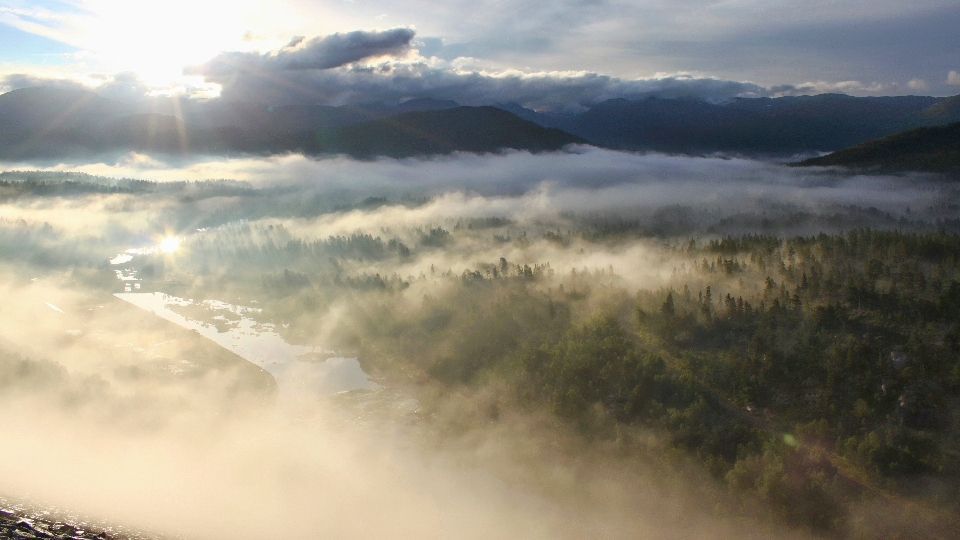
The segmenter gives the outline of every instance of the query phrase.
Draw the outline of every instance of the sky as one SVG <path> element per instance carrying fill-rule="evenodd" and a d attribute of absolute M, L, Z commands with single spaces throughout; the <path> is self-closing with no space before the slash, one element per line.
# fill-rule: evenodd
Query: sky
<path fill-rule="evenodd" d="M 683 96 L 720 100 L 736 96 L 769 96 L 839 92 L 855 95 L 954 95 L 960 93 L 960 5 L 954 0 L 808 0 L 557 0 L 550 2 L 530 0 L 248 0 L 214 1 L 192 0 L 0 0 L 0 92 L 36 84 L 81 84 L 113 97 L 134 98 L 152 95 L 218 96 L 282 103 L 304 101 L 333 104 L 428 97 L 474 104 L 514 101 L 536 109 L 581 108 L 612 97 Z"/>

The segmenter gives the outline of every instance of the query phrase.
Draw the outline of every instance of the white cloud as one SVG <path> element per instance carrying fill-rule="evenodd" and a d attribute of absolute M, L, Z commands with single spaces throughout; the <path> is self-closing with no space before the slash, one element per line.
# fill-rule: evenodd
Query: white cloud
<path fill-rule="evenodd" d="M 960 85 L 960 74 L 956 71 L 951 70 L 948 74 L 947 83 L 951 85 Z"/>
<path fill-rule="evenodd" d="M 682 205 L 725 209 L 731 212 L 754 210 L 761 201 L 772 201 L 809 208 L 832 204 L 856 204 L 884 209 L 925 208 L 935 204 L 943 194 L 924 185 L 916 178 L 845 176 L 815 168 L 797 168 L 743 159 L 694 158 L 653 154 L 635 154 L 584 147 L 572 153 L 536 154 L 513 152 L 503 155 L 458 154 L 428 159 L 381 159 L 366 163 L 341 157 L 313 159 L 296 154 L 263 158 L 211 158 L 202 156 L 165 162 L 142 154 L 127 154 L 113 163 L 64 162 L 46 167 L 36 163 L 0 163 L 0 170 L 34 169 L 84 172 L 103 176 L 137 178 L 156 181 L 227 178 L 250 182 L 258 186 L 290 185 L 324 194 L 354 193 L 358 197 L 374 194 L 398 198 L 407 195 L 438 195 L 455 191 L 498 199 L 504 193 L 528 194 L 524 208 L 535 199 L 549 201 L 541 206 L 548 212 L 572 211 L 586 212 Z"/>
<path fill-rule="evenodd" d="M 261 53 L 226 52 L 187 72 L 205 76 L 206 82 L 222 85 L 222 96 L 229 99 L 277 104 L 302 103 L 336 105 L 355 102 L 397 102 L 414 97 L 452 100 L 465 105 L 476 105 L 514 102 L 538 110 L 576 110 L 613 98 L 637 99 L 648 96 L 669 98 L 686 97 L 721 100 L 739 96 L 761 96 L 769 93 L 757 84 L 682 73 L 645 78 L 625 79 L 590 71 L 532 71 L 483 69 L 472 59 L 457 58 L 451 61 L 417 56 L 409 60 L 387 60 L 372 64 L 359 63 L 338 67 L 347 62 L 394 51 L 405 51 L 414 34 L 409 29 L 394 29 L 379 33 L 357 32 L 345 35 L 378 36 L 396 33 L 388 49 L 375 48 L 372 54 L 351 55 L 346 61 L 312 63 L 294 66 L 285 61 L 287 48 Z M 341 35 L 314 37 L 309 43 L 324 44 Z M 329 54 L 323 52 L 321 61 Z"/>
<path fill-rule="evenodd" d="M 88 90 L 94 91 L 104 97 L 121 101 L 136 102 L 146 97 L 179 96 L 197 98 L 210 98 L 219 96 L 220 85 L 204 83 L 201 77 L 193 76 L 185 77 L 177 84 L 157 86 L 148 84 L 134 72 L 123 72 L 110 75 L 102 74 L 78 75 L 69 73 L 64 76 L 58 73 L 41 71 L 37 73 L 26 72 L 26 66 L 16 66 L 23 70 L 6 73 L 0 72 L 0 93 L 23 88 L 36 87 L 52 87 Z"/>
<path fill-rule="evenodd" d="M 783 61 L 783 51 L 809 49 L 810 36 L 826 24 L 871 24 L 877 21 L 909 21 L 957 8 L 953 0 L 919 0 L 907 3 L 894 0 L 813 0 L 805 3 L 787 2 L 688 0 L 674 3 L 615 0 L 559 0 L 547 3 L 530 0 L 403 0 L 376 3 L 328 0 L 239 0 L 229 3 L 182 0 L 130 2 L 126 0 L 74 0 L 49 4 L 62 7 L 40 9 L 27 0 L 6 0 L 0 14 L 2 22 L 94 52 L 93 68 L 102 72 L 135 71 L 151 84 L 168 84 L 185 65 L 196 65 L 225 50 L 240 51 L 280 47 L 291 34 L 326 35 L 385 25 L 416 27 L 423 39 L 442 41 L 442 57 L 473 56 L 489 68 L 522 68 L 526 71 L 589 70 L 625 79 L 648 77 L 654 72 L 697 69 L 721 78 L 756 81 L 765 85 L 789 81 L 769 79 Z M 788 64 L 797 80 L 850 79 L 890 81 L 904 78 L 890 62 L 871 62 L 875 67 L 850 70 L 827 68 L 821 50 L 807 51 Z M 760 39 L 771 54 L 748 61 L 733 39 L 760 35 L 774 36 Z M 780 32 L 793 27 L 803 35 L 790 37 L 785 45 L 777 41 Z M 916 73 L 930 81 L 934 73 Z"/>
<path fill-rule="evenodd" d="M 916 78 L 909 81 L 907 85 L 910 89 L 915 90 L 925 90 L 929 89 L 928 83 L 922 79 Z"/>
<path fill-rule="evenodd" d="M 878 82 L 866 84 L 856 80 L 838 81 L 824 81 L 811 81 L 793 85 L 782 85 L 774 86 L 769 89 L 771 94 L 776 96 L 787 95 L 812 95 L 826 93 L 842 93 L 854 95 L 879 95 L 889 90 L 892 85 L 888 85 Z"/>

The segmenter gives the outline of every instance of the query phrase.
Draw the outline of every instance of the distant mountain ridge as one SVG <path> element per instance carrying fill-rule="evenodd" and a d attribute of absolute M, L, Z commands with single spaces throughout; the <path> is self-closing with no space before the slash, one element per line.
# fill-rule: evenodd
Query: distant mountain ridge
<path fill-rule="evenodd" d="M 58 156 L 125 149 L 179 153 L 190 152 L 267 154 L 295 151 L 316 154 L 336 152 L 365 157 L 376 155 L 411 156 L 457 151 L 488 152 L 508 148 L 536 151 L 557 148 L 561 141 L 584 143 L 620 150 L 702 155 L 718 153 L 760 157 L 784 157 L 837 150 L 910 129 L 960 121 L 960 96 L 941 98 L 918 96 L 860 98 L 837 94 L 773 98 L 740 98 L 717 104 L 690 99 L 610 99 L 577 114 L 538 112 L 513 103 L 501 103 L 488 107 L 464 108 L 450 100 L 414 99 L 397 104 L 301 105 L 270 105 L 219 100 L 153 99 L 134 105 L 104 98 L 93 92 L 51 88 L 28 88 L 0 94 L 0 158 L 9 159 Z"/>
<path fill-rule="evenodd" d="M 960 121 L 960 107 L 949 106 L 948 100 L 913 96 L 878 98 L 860 98 L 835 94 L 825 94 L 814 96 L 772 98 L 740 98 L 721 104 L 681 99 L 672 100 L 651 98 L 638 101 L 619 99 L 606 101 L 579 115 L 551 124 L 600 146 L 628 150 L 648 150 L 672 153 L 699 154 L 717 152 L 775 156 L 836 150 L 911 128 Z"/>

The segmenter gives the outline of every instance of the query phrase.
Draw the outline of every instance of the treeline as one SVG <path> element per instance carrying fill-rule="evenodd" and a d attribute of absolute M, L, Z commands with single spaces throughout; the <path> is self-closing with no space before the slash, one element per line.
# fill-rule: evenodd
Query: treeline
<path fill-rule="evenodd" d="M 357 303 L 337 334 L 348 346 L 358 349 L 370 368 L 447 387 L 508 388 L 497 407 L 482 409 L 480 421 L 496 421 L 498 406 L 550 411 L 589 437 L 614 438 L 629 444 L 631 430 L 652 431 L 673 447 L 692 456 L 730 492 L 727 508 L 756 519 L 773 519 L 823 535 L 878 538 L 899 534 L 932 538 L 956 525 L 960 498 L 960 461 L 956 449 L 960 398 L 960 236 L 943 232 L 915 234 L 890 231 L 857 230 L 842 234 L 787 238 L 760 235 L 684 241 L 662 249 L 682 260 L 666 287 L 629 294 L 609 272 L 540 274 L 538 278 L 495 279 L 493 270 L 480 270 L 427 294 L 414 307 L 394 296 L 377 296 Z M 900 525 L 855 519 L 862 500 L 883 504 L 903 497 L 930 510 L 921 517 L 901 515 Z"/>
<path fill-rule="evenodd" d="M 171 195 L 179 195 L 189 198 L 205 198 L 217 196 L 227 197 L 246 196 L 258 194 L 264 190 L 255 190 L 249 183 L 232 180 L 214 179 L 199 181 L 179 181 L 159 182 L 127 178 L 111 178 L 76 172 L 30 171 L 0 171 L 0 199 L 28 196 L 44 197 L 57 196 L 67 197 L 90 194 L 136 194 L 140 195 L 152 193 Z"/>
<path fill-rule="evenodd" d="M 26 264 L 38 271 L 48 271 L 80 267 L 92 269 L 103 261 L 93 251 L 104 249 L 105 241 L 101 238 L 83 238 L 80 243 L 75 239 L 68 239 L 64 233 L 55 229 L 49 222 L 39 223 L 0 218 L 0 259 L 7 261 L 16 261 L 21 265 Z"/>
<path fill-rule="evenodd" d="M 774 519 L 818 534 L 870 538 L 909 532 L 917 538 L 956 524 L 960 494 L 960 461 L 956 448 L 960 425 L 960 235 L 944 230 L 919 233 L 890 230 L 857 229 L 838 234 L 786 237 L 770 234 L 675 239 L 648 246 L 666 266 L 666 278 L 636 290 L 611 267 L 570 269 L 548 261 L 471 258 L 503 245 L 493 236 L 515 226 L 504 219 L 462 221 L 449 230 L 439 226 L 310 238 L 278 224 L 238 222 L 187 237 L 177 253 L 139 256 L 136 264 L 147 281 L 187 276 L 187 290 L 163 290 L 191 297 L 203 297 L 192 286 L 259 300 L 264 318 L 277 323 L 289 339 L 307 341 L 318 335 L 317 321 L 334 303 L 345 307 L 328 346 L 358 351 L 364 368 L 419 385 L 492 393 L 494 405 L 469 413 L 460 423 L 495 422 L 504 409 L 547 412 L 591 440 L 617 441 L 627 454 L 649 452 L 642 434 L 651 434 L 666 447 L 697 462 L 728 492 L 722 507 L 759 521 Z M 0 221 L 0 247 L 12 257 L 54 267 L 74 264 L 84 256 L 64 248 L 64 236 L 50 227 Z M 561 254 L 597 243 L 608 247 L 627 245 L 629 234 L 590 240 L 583 230 L 548 230 L 537 240 L 516 228 L 508 253 Z M 930 510 L 898 531 L 856 517 L 863 499 L 879 504 L 903 498 Z"/>
<path fill-rule="evenodd" d="M 934 206 L 914 213 L 908 209 L 905 216 L 875 208 L 852 205 L 833 205 L 815 210 L 789 205 L 781 205 L 773 210 L 761 209 L 738 212 L 720 212 L 715 209 L 675 206 L 659 209 L 647 217 L 630 219 L 615 217 L 565 213 L 561 216 L 571 224 L 564 231 L 552 232 L 550 237 L 568 242 L 575 239 L 594 241 L 626 240 L 640 238 L 658 238 L 672 241 L 679 237 L 694 235 L 724 236 L 729 239 L 750 236 L 790 237 L 824 231 L 829 234 L 840 234 L 853 229 L 894 230 L 923 233 L 935 229 L 953 233 L 960 232 L 960 220 L 954 219 L 952 209 Z"/>
<path fill-rule="evenodd" d="M 284 270 L 305 273 L 315 279 L 322 275 L 331 279 L 342 275 L 341 265 L 344 261 L 375 262 L 390 259 L 400 260 L 410 256 L 410 249 L 396 237 L 387 240 L 364 233 L 358 233 L 342 236 L 338 235 L 316 240 L 304 240 L 293 235 L 281 224 L 273 225 L 253 225 L 242 222 L 215 229 L 188 239 L 183 244 L 184 255 L 178 258 L 177 264 L 185 271 L 202 275 L 214 272 L 238 279 L 247 279 L 251 274 L 256 275 Z M 157 255 L 155 263 L 163 259 L 162 255 Z"/>

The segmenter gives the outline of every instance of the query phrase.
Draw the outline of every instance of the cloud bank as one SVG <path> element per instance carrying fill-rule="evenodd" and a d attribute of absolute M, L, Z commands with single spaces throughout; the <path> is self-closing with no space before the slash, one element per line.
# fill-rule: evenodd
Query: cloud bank
<path fill-rule="evenodd" d="M 393 59 L 374 64 L 359 62 L 377 57 L 402 55 L 411 51 L 414 31 L 407 28 L 396 28 L 379 32 L 356 32 L 315 37 L 309 40 L 296 38 L 283 48 L 263 53 L 230 52 L 221 54 L 203 65 L 187 68 L 186 73 L 203 76 L 207 82 L 221 85 L 221 96 L 228 100 L 263 102 L 277 105 L 302 103 L 337 105 L 354 102 L 397 102 L 414 97 L 456 101 L 461 104 L 476 105 L 510 102 L 536 109 L 578 109 L 612 98 L 679 97 L 718 100 L 741 96 L 768 95 L 767 90 L 755 84 L 682 74 L 627 80 L 592 72 L 555 72 L 488 71 L 465 68 L 462 62 L 419 57 L 411 61 Z"/>
<path fill-rule="evenodd" d="M 15 8 L 0 8 L 4 24 L 79 47 L 82 53 L 64 61 L 60 75 L 97 72 L 111 73 L 135 70 L 158 86 L 162 77 L 177 77 L 184 65 L 229 70 L 241 66 L 269 72 L 282 65 L 328 69 L 383 55 L 404 55 L 407 47 L 417 48 L 428 62 L 474 62 L 480 71 L 502 72 L 517 68 L 529 73 L 592 72 L 628 81 L 658 73 L 697 73 L 734 81 L 751 81 L 763 87 L 819 81 L 825 86 L 861 81 L 842 90 L 861 95 L 916 93 L 908 81 L 925 80 L 934 96 L 955 93 L 943 74 L 956 69 L 958 6 L 947 0 L 927 0 L 912 2 L 815 1 L 802 4 L 745 2 L 721 3 L 693 0 L 679 4 L 570 0 L 545 3 L 526 0 L 437 1 L 413 0 L 375 4 L 313 0 L 242 0 L 227 10 L 216 4 L 178 0 L 161 8 L 151 1 L 122 6 L 110 0 L 84 0 L 82 10 L 60 1 L 45 9 L 17 0 Z M 46 73 L 58 72 L 37 54 L 34 67 L 6 63 L 24 53 L 14 44 L 0 54 L 5 72 Z M 322 36 L 279 49 L 290 35 Z M 379 32 L 349 32 L 373 23 L 389 29 Z M 415 25 L 419 30 L 418 42 L 405 41 Z M 181 28 L 176 40 L 169 39 L 166 28 Z"/>
<path fill-rule="evenodd" d="M 489 63 L 469 55 L 462 45 L 434 37 L 418 37 L 416 31 L 406 26 L 383 30 L 346 32 L 311 37 L 296 36 L 285 45 L 269 51 L 225 51 L 202 63 L 184 68 L 184 75 L 194 81 L 170 89 L 170 93 L 194 97 L 209 96 L 212 90 L 225 100 L 278 105 L 308 104 L 333 105 L 380 103 L 394 104 L 417 98 L 454 101 L 464 105 L 486 105 L 514 103 L 543 112 L 578 112 L 608 99 L 685 98 L 717 102 L 739 97 L 769 97 L 837 92 L 858 95 L 931 91 L 930 79 L 914 77 L 902 84 L 838 79 L 766 86 L 747 81 L 730 80 L 686 71 L 636 78 L 623 78 L 592 70 L 569 71 L 495 68 Z M 27 74 L 6 75 L 0 82 L 0 90 L 46 85 L 92 87 L 106 97 L 134 101 L 158 92 L 131 71 L 111 75 L 92 76 L 82 83 L 66 79 L 51 80 Z M 956 84 L 953 77 L 948 75 L 947 84 Z"/>
<path fill-rule="evenodd" d="M 763 89 L 752 84 L 683 75 L 641 80 L 627 81 L 595 73 L 545 73 L 529 74 L 517 72 L 490 73 L 439 68 L 423 63 L 374 66 L 361 66 L 335 71 L 301 71 L 285 73 L 282 77 L 265 77 L 259 74 L 238 73 L 230 77 L 216 77 L 207 79 L 222 85 L 222 96 L 227 99 L 247 100 L 280 104 L 314 103 L 336 105 L 354 102 L 397 102 L 415 97 L 454 101 L 466 105 L 481 105 L 501 102 L 515 103 L 537 110 L 576 110 L 613 98 L 637 99 L 648 96 L 667 97 L 687 97 L 712 100 L 727 99 L 737 96 L 766 94 Z"/>
<path fill-rule="evenodd" d="M 457 154 L 429 159 L 382 159 L 365 163 L 346 158 L 311 159 L 300 155 L 275 156 L 263 158 L 199 158 L 180 161 L 162 161 L 139 154 L 128 154 L 112 163 L 61 163 L 38 168 L 53 171 L 73 171 L 118 178 L 134 178 L 156 181 L 226 178 L 245 181 L 258 188 L 286 187 L 293 190 L 283 192 L 303 200 L 321 200 L 332 205 L 355 202 L 371 195 L 390 198 L 447 196 L 454 191 L 464 204 L 444 215 L 451 218 L 460 215 L 555 215 L 559 213 L 619 212 L 622 216 L 633 216 L 667 206 L 682 205 L 726 214 L 767 209 L 774 205 L 789 205 L 800 210 L 817 212 L 834 205 L 859 205 L 900 214 L 909 206 L 916 210 L 945 207 L 957 195 L 955 187 L 931 181 L 922 176 L 899 177 L 838 174 L 828 169 L 787 167 L 773 163 L 739 159 L 697 158 L 651 154 L 634 154 L 584 147 L 570 153 L 536 155 L 523 152 L 494 155 Z M 38 169 L 37 163 L 0 163 L 0 169 L 17 170 Z M 483 200 L 482 208 L 469 210 Z"/>

